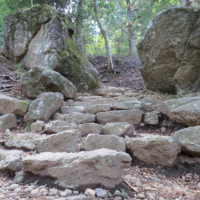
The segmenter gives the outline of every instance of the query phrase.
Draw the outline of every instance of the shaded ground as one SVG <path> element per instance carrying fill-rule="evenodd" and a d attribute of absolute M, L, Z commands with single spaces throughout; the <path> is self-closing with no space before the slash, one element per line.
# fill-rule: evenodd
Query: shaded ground
<path fill-rule="evenodd" d="M 109 85 L 117 87 L 128 87 L 134 89 L 138 91 L 145 89 L 145 87 L 141 74 L 139 70 L 141 66 L 141 64 L 139 58 L 125 57 L 118 57 L 114 56 L 113 59 L 113 63 L 116 69 L 117 73 L 115 76 L 114 76 L 110 74 L 106 73 L 107 67 L 107 58 L 104 56 L 97 56 L 93 58 L 92 57 L 88 57 L 88 59 L 98 71 L 100 75 L 100 81 L 106 85 Z"/>

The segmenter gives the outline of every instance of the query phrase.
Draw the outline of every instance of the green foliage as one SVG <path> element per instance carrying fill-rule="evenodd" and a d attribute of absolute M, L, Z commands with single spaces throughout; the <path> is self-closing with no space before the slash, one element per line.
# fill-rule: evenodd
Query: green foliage
<path fill-rule="evenodd" d="M 128 29 L 127 8 L 127 0 L 106 0 L 98 0 L 99 14 L 98 14 L 102 22 L 108 33 L 110 41 L 112 54 L 123 55 L 128 55 L 128 43 L 129 33 Z M 159 12 L 169 7 L 178 5 L 178 0 L 130 0 L 130 5 L 132 13 L 132 17 L 131 20 L 133 25 L 134 33 L 135 44 L 137 44 L 140 39 L 143 35 L 150 20 L 153 17 Z M 93 11 L 94 1 L 82 0 L 83 9 L 83 14 L 82 18 L 83 22 L 82 30 L 83 38 L 83 53 L 90 55 L 103 55 L 106 53 L 105 44 L 97 24 L 95 21 L 95 16 Z M 25 9 L 31 6 L 31 0 L 0 0 L 0 47 L 4 41 L 1 36 L 2 30 L 3 17 L 17 10 L 21 9 Z M 76 23 L 78 2 L 77 0 L 33 0 L 33 3 L 42 5 L 43 4 L 48 3 L 55 8 L 71 16 L 75 25 Z M 20 71 L 20 67 L 18 67 Z"/>

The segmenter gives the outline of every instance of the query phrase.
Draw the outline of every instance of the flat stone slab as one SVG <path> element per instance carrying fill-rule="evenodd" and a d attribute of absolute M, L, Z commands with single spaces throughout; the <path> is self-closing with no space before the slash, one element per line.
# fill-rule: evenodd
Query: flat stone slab
<path fill-rule="evenodd" d="M 57 120 L 55 121 L 51 121 L 44 126 L 44 130 L 45 132 L 54 133 L 61 132 L 66 130 L 77 129 L 77 125 L 73 123 L 68 123 L 67 121 L 63 121 Z"/>
<path fill-rule="evenodd" d="M 130 155 L 123 152 L 118 152 L 113 150 L 105 149 L 100 149 L 93 151 L 82 152 L 76 153 L 56 153 L 48 152 L 42 153 L 35 155 L 28 155 L 22 159 L 24 171 L 28 171 L 43 177 L 47 176 L 55 178 L 56 182 L 55 183 L 62 187 L 69 188 L 76 188 L 93 184 L 99 184 L 105 187 L 113 188 L 117 185 L 122 182 L 121 173 L 123 168 L 130 166 L 131 160 Z"/>
<path fill-rule="evenodd" d="M 142 115 L 143 113 L 144 112 L 138 109 L 131 109 L 133 110 L 129 110 L 113 111 L 103 112 L 97 113 L 96 118 L 97 116 L 97 122 L 100 124 L 104 124 L 104 125 L 108 123 L 121 122 L 126 122 L 135 125 L 135 124 L 139 124 L 141 121 Z"/>
<path fill-rule="evenodd" d="M 172 137 L 168 136 L 163 136 L 147 134 L 141 134 L 141 138 L 136 138 L 128 139 L 126 143 L 127 150 L 132 153 L 131 154 L 132 156 L 137 158 L 149 164 L 160 165 L 168 166 L 173 165 L 174 162 L 178 154 L 181 150 L 180 144 L 179 144 L 178 140 Z"/>
<path fill-rule="evenodd" d="M 95 150 L 98 149 L 105 148 L 113 150 L 125 152 L 126 148 L 125 145 L 123 138 L 118 137 L 113 135 L 103 135 L 89 134 L 84 141 L 84 149 L 87 151 Z"/>
<path fill-rule="evenodd" d="M 95 115 L 91 114 L 79 113 L 73 112 L 75 113 L 71 113 L 66 116 L 66 121 L 69 123 L 81 124 L 95 122 Z"/>
<path fill-rule="evenodd" d="M 40 138 L 44 137 L 46 136 L 42 136 L 38 134 L 26 133 L 23 133 L 19 134 L 15 134 L 11 135 L 6 139 L 5 144 L 7 147 L 14 148 L 19 148 L 17 149 L 24 148 L 30 150 L 36 150 L 37 146 L 39 142 Z"/>
<path fill-rule="evenodd" d="M 78 152 L 78 146 L 79 132 L 75 130 L 68 130 L 60 133 L 54 134 L 46 137 L 42 139 L 40 139 L 38 146 L 37 144 L 37 149 L 39 153 L 44 152 L 66 152 L 71 153 Z"/>
<path fill-rule="evenodd" d="M 173 99 L 165 101 L 160 105 L 160 112 L 161 112 L 167 115 L 170 119 L 179 123 L 185 124 L 188 126 L 195 126 L 200 125 L 200 96 L 195 96 L 197 97 L 188 97 L 176 99 Z"/>
<path fill-rule="evenodd" d="M 85 112 L 89 114 L 95 114 L 101 112 L 105 112 L 111 110 L 111 106 L 108 104 L 97 104 L 95 105 L 88 106 L 85 108 Z"/>
<path fill-rule="evenodd" d="M 105 135 L 109 135 L 124 136 L 126 135 L 131 136 L 135 134 L 135 129 L 133 125 L 129 123 L 125 122 L 120 122 L 116 123 L 108 123 L 103 127 L 103 131 Z"/>

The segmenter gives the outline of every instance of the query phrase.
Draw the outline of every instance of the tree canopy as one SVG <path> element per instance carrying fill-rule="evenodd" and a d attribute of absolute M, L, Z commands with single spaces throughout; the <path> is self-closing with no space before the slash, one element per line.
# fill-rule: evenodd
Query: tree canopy
<path fill-rule="evenodd" d="M 151 18 L 161 11 L 169 7 L 179 5 L 179 1 L 175 0 L 106 0 L 98 0 L 98 16 L 102 24 L 107 31 L 110 42 L 111 50 L 112 54 L 125 55 L 136 55 L 135 46 L 142 36 Z M 70 15 L 76 28 L 75 38 L 77 46 L 82 53 L 89 55 L 105 55 L 106 50 L 103 36 L 96 21 L 96 16 L 94 10 L 94 1 L 88 0 L 0 0 L 0 34 L 2 34 L 2 28 L 3 18 L 7 15 L 21 9 L 25 9 L 31 7 L 32 3 L 41 5 L 47 3 L 62 12 Z M 0 45 L 2 45 L 2 40 L 0 37 Z M 129 49 L 132 48 L 132 51 Z"/>

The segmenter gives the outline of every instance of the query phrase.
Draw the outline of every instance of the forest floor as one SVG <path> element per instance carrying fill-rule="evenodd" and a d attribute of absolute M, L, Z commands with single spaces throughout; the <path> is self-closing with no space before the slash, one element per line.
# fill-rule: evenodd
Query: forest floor
<path fill-rule="evenodd" d="M 182 156 L 174 166 L 168 167 L 149 165 L 136 159 L 132 162 L 132 166 L 124 171 L 122 176 L 126 176 L 127 183 L 125 182 L 117 188 L 128 192 L 132 199 L 144 199 L 143 194 L 149 193 L 149 197 L 146 199 L 170 199 L 168 200 L 175 199 L 179 200 L 188 199 L 200 199 L 200 185 L 199 181 L 200 171 L 200 166 L 195 158 L 191 158 L 186 162 L 187 157 Z M 123 87 L 127 87 L 132 88 L 142 94 L 146 93 L 146 89 L 141 76 L 140 71 L 141 64 L 139 58 L 123 57 L 114 57 L 113 59 L 117 72 L 115 76 L 106 73 L 107 66 L 106 57 L 100 56 L 87 58 L 99 72 L 101 82 L 108 86 Z M 0 54 L 0 93 L 20 99 L 25 99 L 19 90 L 20 88 L 18 81 L 23 70 L 19 67 L 7 60 Z M 138 180 L 138 184 L 133 187 L 127 184 L 129 173 Z M 5 176 L 5 174 L 0 174 L 0 186 L 7 181 L 10 182 L 9 176 Z M 168 97 L 161 95 L 160 96 L 163 100 Z"/>

